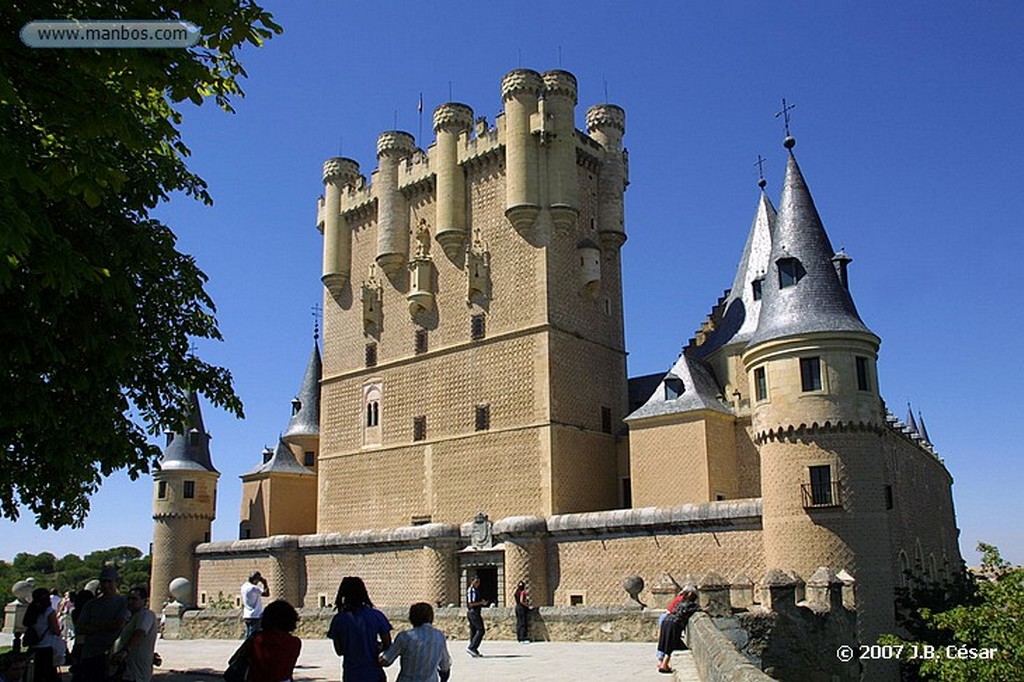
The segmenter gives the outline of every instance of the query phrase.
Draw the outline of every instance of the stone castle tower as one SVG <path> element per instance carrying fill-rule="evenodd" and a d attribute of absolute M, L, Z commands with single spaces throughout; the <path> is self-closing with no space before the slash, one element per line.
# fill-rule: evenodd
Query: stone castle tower
<path fill-rule="evenodd" d="M 378 136 L 378 166 L 368 185 L 354 160 L 334 157 L 324 164 L 324 195 L 318 204 L 318 225 L 324 235 L 324 353 L 317 531 L 321 533 L 438 522 L 464 522 L 483 509 L 495 518 L 524 514 L 547 515 L 620 507 L 629 463 L 620 431 L 627 408 L 627 395 L 619 249 L 625 240 L 622 198 L 626 183 L 623 109 L 609 104 L 592 107 L 586 114 L 587 135 L 575 129 L 576 78 L 567 72 L 516 69 L 502 79 L 503 113 L 492 128 L 463 103 L 444 103 L 434 111 L 435 142 L 423 151 L 409 134 L 392 130 Z"/>
<path fill-rule="evenodd" d="M 174 578 L 184 577 L 196 585 L 198 561 L 194 553 L 196 546 L 210 540 L 211 525 L 216 512 L 216 489 L 219 473 L 212 465 L 209 446 L 210 437 L 204 427 L 197 395 L 193 392 L 189 394 L 190 408 L 187 420 L 175 431 L 167 430 L 167 443 L 157 469 L 153 473 L 154 484 L 153 511 L 154 526 L 150 591 L 152 604 L 160 606 L 168 595 L 168 585 Z"/>

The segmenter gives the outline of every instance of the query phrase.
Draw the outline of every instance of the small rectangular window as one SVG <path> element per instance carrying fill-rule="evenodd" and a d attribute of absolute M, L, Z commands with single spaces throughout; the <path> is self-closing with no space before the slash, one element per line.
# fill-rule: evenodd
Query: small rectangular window
<path fill-rule="evenodd" d="M 195 496 L 195 481 L 183 481 L 183 498 L 188 499 L 193 499 Z"/>
<path fill-rule="evenodd" d="M 869 372 L 869 366 L 868 359 L 864 357 L 856 357 L 856 367 L 858 390 L 865 391 L 870 391 Z"/>
<path fill-rule="evenodd" d="M 488 404 L 482 404 L 475 407 L 475 430 L 477 431 L 488 430 L 490 426 L 490 409 Z"/>
<path fill-rule="evenodd" d="M 884 489 L 885 503 L 885 509 L 890 510 L 894 508 L 894 502 L 893 487 L 890 485 L 885 485 Z"/>
<path fill-rule="evenodd" d="M 421 354 L 426 353 L 428 349 L 428 332 L 424 329 L 417 329 L 415 333 L 415 354 Z"/>
<path fill-rule="evenodd" d="M 167 481 L 160 481 L 158 484 L 158 490 L 157 495 L 158 499 L 166 499 L 167 495 Z"/>
<path fill-rule="evenodd" d="M 426 416 L 417 416 L 413 418 L 413 441 L 421 441 L 426 439 L 427 427 L 427 421 Z"/>
<path fill-rule="evenodd" d="M 767 400 L 767 390 L 766 371 L 764 367 L 759 367 L 754 370 L 755 396 L 757 401 L 762 401 Z"/>
<path fill-rule="evenodd" d="M 631 477 L 625 477 L 620 479 L 621 491 L 622 508 L 628 509 L 632 508 Z"/>
<path fill-rule="evenodd" d="M 584 606 L 584 595 L 580 594 L 570 594 L 570 606 Z"/>
<path fill-rule="evenodd" d="M 373 367 L 377 365 L 377 343 L 368 343 L 365 348 L 365 367 Z"/>
<path fill-rule="evenodd" d="M 471 321 L 471 339 L 478 340 L 485 338 L 486 334 L 486 326 L 484 314 L 477 314 L 472 316 Z"/>
<path fill-rule="evenodd" d="M 304 451 L 304 466 L 311 467 L 315 465 L 315 452 L 311 451 Z"/>
<path fill-rule="evenodd" d="M 752 281 L 752 288 L 753 300 L 757 301 L 761 300 L 762 296 L 762 291 L 763 279 L 756 279 Z"/>
<path fill-rule="evenodd" d="M 831 466 L 827 465 L 809 466 L 810 485 L 808 491 L 805 487 L 805 494 L 804 505 L 809 507 L 832 506 L 837 503 L 835 486 L 831 478 Z"/>
<path fill-rule="evenodd" d="M 601 426 L 602 432 L 610 434 L 612 431 L 612 418 L 611 409 L 606 406 L 601 406 Z"/>
<path fill-rule="evenodd" d="M 816 357 L 800 358 L 800 366 L 802 389 L 805 392 L 822 390 L 821 375 L 820 358 Z"/>

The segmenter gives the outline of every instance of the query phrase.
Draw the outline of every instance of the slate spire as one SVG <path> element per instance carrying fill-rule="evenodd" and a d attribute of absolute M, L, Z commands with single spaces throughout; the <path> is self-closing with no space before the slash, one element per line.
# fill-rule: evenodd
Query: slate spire
<path fill-rule="evenodd" d="M 763 279 L 769 263 L 776 211 L 762 186 L 754 216 L 732 286 L 724 302 L 724 312 L 720 320 L 703 344 L 694 348 L 697 357 L 705 357 L 718 349 L 729 345 L 748 341 L 757 327 L 761 306 Z"/>
<path fill-rule="evenodd" d="M 188 397 L 189 405 L 184 423 L 175 430 L 167 430 L 169 438 L 159 463 L 160 470 L 202 470 L 218 473 L 212 464 L 209 446 L 210 435 L 205 430 L 198 398 L 196 391 L 190 391 Z"/>
<path fill-rule="evenodd" d="M 768 268 L 762 287 L 763 298 L 757 326 L 749 346 L 784 337 L 815 332 L 854 332 L 873 334 L 860 319 L 850 294 L 842 284 L 832 261 L 835 254 L 796 159 L 790 150 L 784 184 L 774 230 Z"/>
<path fill-rule="evenodd" d="M 300 439 L 319 436 L 320 398 L 320 389 L 319 384 L 322 373 L 322 361 L 318 345 L 315 341 L 298 393 L 292 402 L 293 408 L 292 415 L 282 438 L 286 442 L 291 443 Z"/>

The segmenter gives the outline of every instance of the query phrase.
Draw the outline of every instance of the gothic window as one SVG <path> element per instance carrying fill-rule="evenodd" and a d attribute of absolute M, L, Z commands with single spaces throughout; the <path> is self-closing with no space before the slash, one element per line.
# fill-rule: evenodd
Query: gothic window
<path fill-rule="evenodd" d="M 804 392 L 818 391 L 822 389 L 821 372 L 821 365 L 819 357 L 800 358 L 801 385 Z"/>
<path fill-rule="evenodd" d="M 379 401 L 374 400 L 367 403 L 366 408 L 366 427 L 374 427 L 379 426 Z"/>
<path fill-rule="evenodd" d="M 188 499 L 193 499 L 195 496 L 195 482 L 187 480 L 183 482 L 183 498 Z"/>
<path fill-rule="evenodd" d="M 795 258 L 782 258 L 777 261 L 779 276 L 779 288 L 782 289 L 795 285 L 802 279 L 806 272 L 799 260 Z"/>
<path fill-rule="evenodd" d="M 766 371 L 764 367 L 759 367 L 754 370 L 755 398 L 758 401 L 762 401 L 767 400 L 768 395 L 767 390 Z"/>

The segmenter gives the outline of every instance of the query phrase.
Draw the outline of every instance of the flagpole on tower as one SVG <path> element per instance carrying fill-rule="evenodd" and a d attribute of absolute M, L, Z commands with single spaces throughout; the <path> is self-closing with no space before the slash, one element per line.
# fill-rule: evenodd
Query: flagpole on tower
<path fill-rule="evenodd" d="M 423 104 L 423 100 L 422 93 L 423 92 L 419 93 L 418 106 L 419 125 L 418 126 L 418 139 L 422 145 L 422 124 Z"/>

